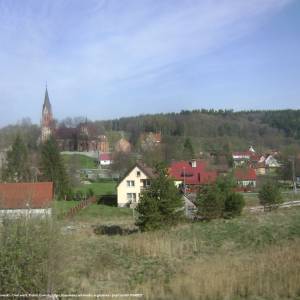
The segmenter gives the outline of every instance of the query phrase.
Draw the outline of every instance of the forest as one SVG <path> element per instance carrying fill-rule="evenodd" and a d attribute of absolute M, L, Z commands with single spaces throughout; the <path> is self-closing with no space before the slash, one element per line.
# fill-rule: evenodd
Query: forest
<path fill-rule="evenodd" d="M 200 110 L 186 110 L 176 113 L 165 113 L 149 115 L 149 114 L 102 121 L 89 121 L 96 127 L 99 134 L 107 134 L 112 145 L 119 136 L 125 136 L 137 150 L 139 147 L 139 140 L 141 133 L 148 132 L 160 132 L 162 135 L 162 141 L 165 146 L 165 151 L 169 150 L 182 152 L 186 139 L 190 140 L 196 153 L 203 152 L 216 153 L 232 151 L 243 150 L 252 144 L 258 151 L 277 150 L 282 150 L 291 147 L 298 149 L 300 142 L 300 110 L 239 111 L 225 110 L 202 109 Z M 29 149 L 33 149 L 36 147 L 39 135 L 39 126 L 31 123 L 30 119 L 26 118 L 14 125 L 10 125 L 0 129 L 0 149 L 4 149 L 10 146 L 17 133 L 24 139 Z M 69 117 L 64 120 L 61 120 L 58 124 L 67 126 L 72 123 L 72 118 Z M 74 123 L 81 117 L 76 117 Z M 176 153 L 171 155 L 176 157 Z"/>

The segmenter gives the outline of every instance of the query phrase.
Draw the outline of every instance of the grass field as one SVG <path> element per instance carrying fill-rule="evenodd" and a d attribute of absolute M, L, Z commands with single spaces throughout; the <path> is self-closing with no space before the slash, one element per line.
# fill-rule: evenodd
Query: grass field
<path fill-rule="evenodd" d="M 245 215 L 239 218 L 231 220 L 217 220 L 206 223 L 186 223 L 167 231 L 159 231 L 151 233 L 140 233 L 127 236 L 98 236 L 93 233 L 92 228 L 88 226 L 83 229 L 71 233 L 66 240 L 70 255 L 66 258 L 66 262 L 69 267 L 66 271 L 67 279 L 66 284 L 72 292 L 89 293 L 119 293 L 135 292 L 144 294 L 146 299 L 236 299 L 267 300 L 284 299 L 300 299 L 300 208 L 293 208 L 265 214 L 253 215 Z M 108 210 L 102 213 L 109 220 L 112 213 L 119 217 L 119 211 L 112 212 Z M 94 217 L 90 223 L 85 224 L 96 225 Z M 98 225 L 103 220 L 98 219 Z"/>
<path fill-rule="evenodd" d="M 75 192 L 79 190 L 85 193 L 90 189 L 92 189 L 93 190 L 95 195 L 111 195 L 116 194 L 116 187 L 117 183 L 114 181 L 110 181 L 106 182 L 97 182 L 89 184 L 78 186 L 80 187 L 75 188 Z"/>
<path fill-rule="evenodd" d="M 80 154 L 72 154 L 70 155 L 66 154 L 62 154 L 63 159 L 66 165 L 73 163 L 80 169 L 92 169 L 96 167 L 96 163 L 94 159 Z"/>

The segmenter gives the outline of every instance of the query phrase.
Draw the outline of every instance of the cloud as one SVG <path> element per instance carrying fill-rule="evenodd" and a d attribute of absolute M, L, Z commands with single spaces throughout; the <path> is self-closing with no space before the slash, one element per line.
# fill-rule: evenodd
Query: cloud
<path fill-rule="evenodd" d="M 23 99 L 23 95 L 36 96 L 35 90 L 47 80 L 68 103 L 83 90 L 88 94 L 92 93 L 97 97 L 108 97 L 118 88 L 130 89 L 162 80 L 179 66 L 198 57 L 203 57 L 240 38 L 245 36 L 260 26 L 266 19 L 286 6 L 291 0 L 175 0 L 155 1 L 141 0 L 120 1 L 116 0 L 102 1 L 91 0 L 87 1 L 76 0 L 54 1 L 10 1 L 0 0 L 0 61 L 2 72 L 0 83 L 0 101 L 4 99 Z M 38 98 L 32 105 L 37 105 Z"/>

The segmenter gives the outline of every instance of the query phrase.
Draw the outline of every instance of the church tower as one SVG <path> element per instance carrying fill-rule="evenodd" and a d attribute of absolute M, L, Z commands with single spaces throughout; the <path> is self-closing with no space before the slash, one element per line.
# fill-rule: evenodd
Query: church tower
<path fill-rule="evenodd" d="M 44 102 L 42 112 L 41 131 L 41 141 L 44 142 L 49 139 L 53 132 L 53 119 L 52 110 L 50 102 L 48 93 L 47 86 L 46 87 Z"/>

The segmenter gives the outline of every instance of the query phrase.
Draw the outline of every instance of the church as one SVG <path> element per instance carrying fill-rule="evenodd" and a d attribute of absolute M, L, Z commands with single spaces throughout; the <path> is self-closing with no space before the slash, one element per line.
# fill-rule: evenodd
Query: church
<path fill-rule="evenodd" d="M 48 140 L 52 136 L 55 138 L 59 147 L 60 151 L 68 151 L 91 152 L 109 152 L 109 144 L 106 136 L 102 134 L 98 134 L 97 128 L 87 121 L 81 123 L 76 127 L 73 128 L 64 126 L 56 127 L 55 124 L 47 87 L 46 88 L 43 107 L 42 111 L 41 130 L 41 139 L 40 137 L 42 143 Z"/>

